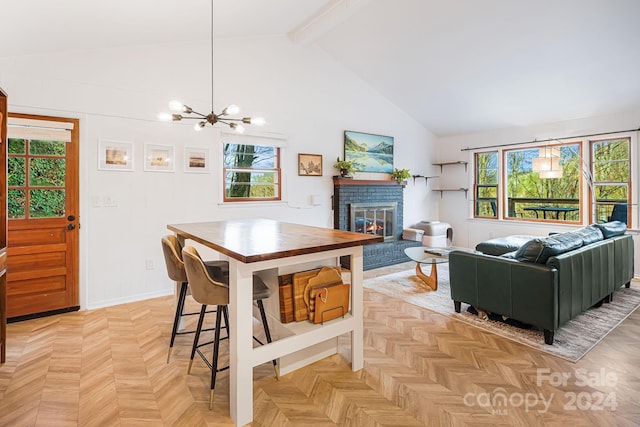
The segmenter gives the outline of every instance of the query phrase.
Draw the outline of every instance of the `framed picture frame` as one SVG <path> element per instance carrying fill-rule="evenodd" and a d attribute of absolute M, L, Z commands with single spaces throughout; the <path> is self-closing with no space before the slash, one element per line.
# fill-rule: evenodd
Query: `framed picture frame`
<path fill-rule="evenodd" d="M 174 146 L 169 145 L 149 144 L 144 144 L 144 171 L 167 172 L 174 172 L 175 166 Z"/>
<path fill-rule="evenodd" d="M 134 146 L 133 142 L 100 139 L 98 145 L 98 170 L 123 171 L 134 171 Z"/>
<path fill-rule="evenodd" d="M 210 172 L 210 163 L 209 150 L 208 148 L 190 147 L 185 147 L 184 152 L 184 172 L 191 173 L 206 173 Z"/>
<path fill-rule="evenodd" d="M 298 153 L 298 176 L 322 176 L 323 165 L 322 164 L 322 155 L 318 154 L 310 154 Z"/>
<path fill-rule="evenodd" d="M 348 161 L 356 161 L 356 171 L 363 172 L 370 172 L 389 173 L 393 172 L 394 137 L 388 136 L 380 135 L 344 130 L 344 159 Z"/>

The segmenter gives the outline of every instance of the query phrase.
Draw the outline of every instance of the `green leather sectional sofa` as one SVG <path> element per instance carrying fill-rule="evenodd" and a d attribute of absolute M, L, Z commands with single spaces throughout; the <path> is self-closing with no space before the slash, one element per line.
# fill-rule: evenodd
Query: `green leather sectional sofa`
<path fill-rule="evenodd" d="M 495 239 L 479 244 L 475 252 L 454 250 L 450 254 L 449 260 L 451 297 L 456 311 L 460 312 L 462 301 L 479 309 L 511 318 L 543 329 L 546 344 L 553 344 L 554 332 L 565 323 L 588 309 L 611 301 L 615 291 L 625 284 L 628 288 L 634 272 L 634 247 L 631 235 L 626 234 L 626 224 L 615 221 L 604 224 L 594 224 L 574 231 L 551 235 L 547 237 L 517 236 Z"/>

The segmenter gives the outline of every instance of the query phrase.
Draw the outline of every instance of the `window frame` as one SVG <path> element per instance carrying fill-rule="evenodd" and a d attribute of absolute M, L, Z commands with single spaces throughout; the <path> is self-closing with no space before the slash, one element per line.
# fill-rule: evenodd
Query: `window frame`
<path fill-rule="evenodd" d="M 280 144 L 270 143 L 269 138 L 263 138 L 244 135 L 222 135 L 221 142 L 221 150 L 222 192 L 222 202 L 226 203 L 277 202 L 282 201 L 283 194 L 282 173 L 282 153 Z M 227 197 L 227 171 L 232 171 L 253 173 L 258 172 L 263 172 L 274 173 L 275 182 L 273 187 L 276 193 L 275 197 Z M 276 159 L 274 168 L 263 168 L 239 167 L 227 168 L 225 165 L 225 147 L 227 144 L 240 145 L 247 145 L 265 147 L 270 147 L 274 149 Z"/>
<path fill-rule="evenodd" d="M 633 180 L 637 175 L 637 162 L 635 157 L 638 153 L 634 149 L 635 136 L 625 133 L 619 133 L 604 139 L 596 139 L 585 137 L 578 139 L 565 139 L 548 142 L 544 141 L 528 144 L 516 144 L 492 147 L 486 147 L 472 151 L 473 168 L 474 172 L 471 178 L 474 191 L 474 196 L 470 209 L 470 215 L 472 219 L 500 220 L 571 225 L 576 226 L 598 222 L 594 192 L 597 185 L 594 174 L 593 145 L 599 142 L 626 140 L 628 145 L 628 181 L 621 183 L 627 186 L 627 227 L 631 228 L 635 211 L 632 209 L 636 196 L 633 192 Z M 579 216 L 577 221 L 564 220 L 560 212 L 558 220 L 554 217 L 540 218 L 528 218 L 509 216 L 507 212 L 508 198 L 508 179 L 507 156 L 509 151 L 537 149 L 550 146 L 569 146 L 578 144 L 578 151 L 580 170 L 578 177 L 579 187 Z M 477 215 L 478 191 L 485 184 L 478 184 L 478 154 L 491 152 L 487 148 L 495 149 L 498 153 L 498 175 L 496 209 L 496 217 Z M 515 145 L 523 145 L 516 148 Z"/>
<path fill-rule="evenodd" d="M 511 216 L 509 207 L 510 205 L 509 198 L 508 154 L 515 151 L 534 150 L 538 150 L 542 148 L 557 147 L 561 150 L 563 146 L 567 146 L 578 145 L 578 159 L 580 163 L 583 159 L 583 147 L 584 141 L 569 140 L 569 141 L 538 145 L 531 145 L 523 147 L 513 148 L 506 147 L 502 149 L 503 169 L 501 175 L 504 191 L 502 195 L 506 209 L 503 219 L 511 221 L 524 221 L 538 223 L 558 223 L 570 225 L 579 225 L 583 223 L 585 205 L 583 204 L 584 194 L 584 178 L 582 172 L 578 175 L 578 219 L 575 221 L 566 220 L 566 214 L 562 220 L 558 211 L 556 214 L 557 218 L 553 218 L 552 211 L 547 218 L 547 211 L 542 213 L 543 217 L 539 219 L 537 210 L 535 218 L 531 217 L 517 216 Z"/>
<path fill-rule="evenodd" d="M 500 159 L 499 150 L 493 151 L 479 151 L 474 153 L 474 180 L 473 185 L 474 193 L 474 210 L 473 212 L 474 218 L 495 219 L 499 219 L 501 206 L 500 199 Z M 490 154 L 495 152 L 496 158 L 496 171 L 497 181 L 495 185 L 493 184 L 478 183 L 478 174 L 479 170 L 478 165 L 478 159 L 481 154 Z M 478 203 L 489 201 L 495 200 L 495 211 L 493 216 L 480 215 L 478 212 Z M 495 188 L 496 197 L 494 198 L 479 197 L 479 192 L 481 188 Z"/>
<path fill-rule="evenodd" d="M 617 185 L 624 184 L 627 188 L 627 198 L 626 202 L 627 208 L 627 227 L 631 229 L 632 223 L 633 200 L 632 193 L 632 179 L 633 173 L 632 150 L 632 142 L 630 137 L 617 137 L 602 139 L 588 141 L 590 158 L 589 167 L 592 178 L 591 179 L 592 185 L 589 189 L 589 200 L 592 204 L 591 211 L 591 216 L 594 221 L 599 221 L 597 207 L 600 205 L 611 205 L 611 202 L 599 202 L 596 197 L 596 186 L 602 186 Z M 620 140 L 627 140 L 627 152 L 628 172 L 627 181 L 596 181 L 594 148 L 595 144 L 606 142 L 622 141 Z"/>

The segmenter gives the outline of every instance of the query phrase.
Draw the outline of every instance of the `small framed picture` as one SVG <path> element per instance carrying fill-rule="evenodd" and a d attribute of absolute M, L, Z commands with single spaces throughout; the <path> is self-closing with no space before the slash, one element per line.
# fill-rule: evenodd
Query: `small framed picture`
<path fill-rule="evenodd" d="M 322 176 L 322 155 L 316 154 L 304 154 L 300 153 L 302 154 L 298 154 L 298 165 L 299 169 L 298 176 Z"/>
<path fill-rule="evenodd" d="M 98 169 L 101 170 L 126 171 L 133 171 L 133 143 L 131 142 L 116 141 L 110 140 L 99 140 L 98 149 Z"/>
<path fill-rule="evenodd" d="M 207 173 L 210 171 L 209 150 L 208 148 L 185 147 L 184 152 L 184 171 L 191 173 Z"/>
<path fill-rule="evenodd" d="M 174 156 L 174 147 L 167 145 L 145 144 L 144 149 L 144 170 L 147 171 L 170 172 L 174 172 L 174 167 L 175 163 Z"/>

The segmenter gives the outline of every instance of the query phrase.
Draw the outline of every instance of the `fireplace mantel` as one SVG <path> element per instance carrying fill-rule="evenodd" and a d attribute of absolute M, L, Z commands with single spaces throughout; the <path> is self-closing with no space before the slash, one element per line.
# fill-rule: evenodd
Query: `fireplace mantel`
<path fill-rule="evenodd" d="M 334 217 L 334 228 L 341 230 L 350 230 L 352 213 L 351 206 L 359 204 L 396 203 L 395 216 L 395 225 L 392 238 L 378 244 L 368 245 L 363 248 L 363 262 L 365 270 L 403 262 L 410 260 L 404 253 L 404 248 L 412 246 L 420 246 L 420 242 L 401 239 L 403 224 L 403 193 L 406 185 L 390 179 L 384 180 L 361 180 L 349 178 L 333 177 L 334 189 L 333 203 Z M 341 259 L 341 265 L 346 268 L 350 268 L 349 259 Z"/>
<path fill-rule="evenodd" d="M 334 176 L 333 181 L 334 185 L 347 186 L 347 185 L 374 186 L 385 186 L 389 185 L 398 186 L 404 186 L 405 184 L 401 184 L 394 180 L 359 180 L 348 178 L 341 178 Z"/>

